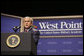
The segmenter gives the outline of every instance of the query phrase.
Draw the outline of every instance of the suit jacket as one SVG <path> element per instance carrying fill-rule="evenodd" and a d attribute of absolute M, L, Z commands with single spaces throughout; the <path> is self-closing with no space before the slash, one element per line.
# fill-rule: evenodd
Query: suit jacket
<path fill-rule="evenodd" d="M 33 28 L 34 27 L 30 27 L 28 30 L 27 28 L 28 32 L 32 32 L 33 33 L 33 37 L 35 41 L 36 46 L 38 44 L 39 36 L 40 34 L 38 30 Z M 25 33 L 25 28 L 24 31 Z"/>

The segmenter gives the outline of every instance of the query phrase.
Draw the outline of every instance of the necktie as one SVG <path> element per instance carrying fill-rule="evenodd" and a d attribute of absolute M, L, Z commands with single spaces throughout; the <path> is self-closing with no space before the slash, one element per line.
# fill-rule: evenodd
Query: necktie
<path fill-rule="evenodd" d="M 26 30 L 25 28 L 25 32 L 28 32 L 27 28 Z"/>

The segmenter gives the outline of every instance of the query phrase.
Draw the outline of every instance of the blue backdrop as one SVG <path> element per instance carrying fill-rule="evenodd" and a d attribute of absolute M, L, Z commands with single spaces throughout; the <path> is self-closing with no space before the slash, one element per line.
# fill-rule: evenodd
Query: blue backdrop
<path fill-rule="evenodd" d="M 73 19 L 42 19 L 34 20 L 33 24 L 34 23 L 35 26 L 36 24 L 37 28 L 40 32 L 40 36 L 54 36 L 53 38 L 51 37 L 47 38 L 49 37 L 45 38 L 44 37 L 39 39 L 39 42 L 37 48 L 37 54 L 40 55 L 83 55 L 83 37 L 76 37 L 78 36 L 74 37 L 68 37 L 68 36 L 77 35 L 83 35 L 83 19 L 81 18 L 82 19 L 78 18 L 80 19 L 76 18 L 78 19 L 71 18 Z M 75 28 L 73 28 L 73 27 L 68 29 L 70 29 L 70 30 L 63 30 L 65 33 L 60 33 L 63 31 L 61 30 L 60 32 L 60 28 L 61 24 L 60 23 L 62 22 L 71 23 L 69 24 L 73 23 L 75 23 L 71 26 L 73 26 L 73 25 L 77 27 Z M 63 39 L 62 37 L 60 38 L 58 37 L 57 39 L 55 36 L 67 36 L 66 38 L 64 37 Z M 57 22 L 58 24 L 58 29 L 56 29 L 56 24 Z M 65 25 L 63 29 L 66 29 Z M 79 24 L 80 26 L 81 27 L 78 26 Z M 72 28 L 74 29 L 72 30 L 71 31 Z M 66 33 L 67 31 L 69 33 Z M 74 25 L 75 24 L 76 24 L 78 25 Z M 55 26 L 51 26 L 54 25 L 55 25 Z M 51 28 L 53 29 L 48 29 Z M 46 31 L 47 30 L 49 31 Z"/>
<path fill-rule="evenodd" d="M 83 38 L 40 38 L 37 48 L 37 54 L 40 55 L 83 55 Z"/>
<path fill-rule="evenodd" d="M 17 18 L 9 17 L 5 16 L 1 16 L 1 32 L 4 33 L 9 33 L 14 32 L 12 28 L 15 26 L 19 26 L 20 24 L 20 22 L 21 20 Z M 19 33 L 19 30 L 18 31 Z"/>

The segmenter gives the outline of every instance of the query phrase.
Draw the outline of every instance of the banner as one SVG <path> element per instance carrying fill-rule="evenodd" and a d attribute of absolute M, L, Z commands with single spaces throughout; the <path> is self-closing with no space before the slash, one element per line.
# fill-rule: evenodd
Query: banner
<path fill-rule="evenodd" d="M 34 25 L 36 25 L 38 30 L 39 30 L 41 36 L 50 36 L 54 35 L 52 36 L 63 35 L 82 35 L 83 33 L 83 20 L 81 19 L 39 19 L 41 20 L 36 20 L 34 21 Z"/>

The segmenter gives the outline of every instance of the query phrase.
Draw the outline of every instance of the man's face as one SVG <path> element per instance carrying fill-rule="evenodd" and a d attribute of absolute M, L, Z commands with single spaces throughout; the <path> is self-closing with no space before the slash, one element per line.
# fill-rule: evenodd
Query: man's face
<path fill-rule="evenodd" d="M 24 21 L 24 26 L 25 28 L 29 28 L 32 24 L 31 19 L 29 18 L 25 18 Z"/>

